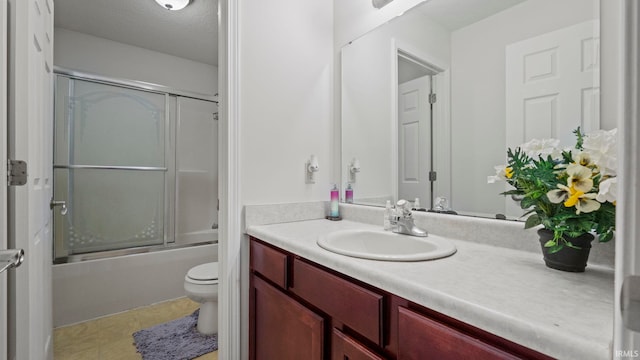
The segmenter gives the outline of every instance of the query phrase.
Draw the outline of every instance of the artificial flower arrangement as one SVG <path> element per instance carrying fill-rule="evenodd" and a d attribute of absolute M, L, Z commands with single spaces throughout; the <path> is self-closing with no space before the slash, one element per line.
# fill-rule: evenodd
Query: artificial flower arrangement
<path fill-rule="evenodd" d="M 600 242 L 607 242 L 613 238 L 615 227 L 615 211 L 617 187 L 616 171 L 617 167 L 617 130 L 604 131 L 600 130 L 584 135 L 578 127 L 574 132 L 577 138 L 575 148 L 561 149 L 557 139 L 532 140 L 514 149 L 508 149 L 507 154 L 508 161 L 507 165 L 496 166 L 496 176 L 489 177 L 489 182 L 504 180 L 515 188 L 501 193 L 520 199 L 521 208 L 527 212 L 522 217 L 529 215 L 525 223 L 526 229 L 540 225 L 553 232 L 553 238 L 542 245 L 552 254 L 566 247 L 578 248 L 568 238 L 576 238 L 584 234 L 595 232 L 598 236 Z"/>

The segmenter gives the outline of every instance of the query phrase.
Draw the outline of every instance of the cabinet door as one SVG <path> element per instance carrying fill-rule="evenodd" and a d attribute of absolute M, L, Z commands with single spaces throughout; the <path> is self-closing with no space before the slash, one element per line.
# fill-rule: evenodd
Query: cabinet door
<path fill-rule="evenodd" d="M 355 340 L 346 335 L 339 330 L 334 328 L 332 332 L 332 353 L 331 360 L 383 360 L 386 359 L 378 355 Z"/>
<path fill-rule="evenodd" d="M 405 308 L 399 307 L 398 336 L 398 360 L 455 360 L 464 359 L 485 360 L 518 359 L 517 357 L 481 341 Z"/>
<path fill-rule="evenodd" d="M 323 359 L 323 333 L 324 322 L 323 318 L 317 315 L 296 301 L 256 276 L 252 275 L 250 327 L 251 325 L 251 359 L 256 360 L 319 360 Z"/>

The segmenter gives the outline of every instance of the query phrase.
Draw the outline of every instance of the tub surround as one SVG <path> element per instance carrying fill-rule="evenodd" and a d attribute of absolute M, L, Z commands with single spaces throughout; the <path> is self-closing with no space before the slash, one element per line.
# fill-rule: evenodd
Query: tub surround
<path fill-rule="evenodd" d="M 381 230 L 383 209 L 341 204 L 341 214 L 345 220 L 337 222 L 320 219 L 299 219 L 278 223 L 272 218 L 261 223 L 257 219 L 267 220 L 268 216 L 258 216 L 260 212 L 274 210 L 267 205 L 245 207 L 247 233 L 275 246 L 374 286 L 524 346 L 556 358 L 569 359 L 597 359 L 610 358 L 613 322 L 613 260 L 606 248 L 608 244 L 594 244 L 595 263 L 590 261 L 585 273 L 567 273 L 546 268 L 542 259 L 535 231 L 523 231 L 521 223 L 436 214 L 416 214 L 416 223 L 432 233 L 453 238 L 458 251 L 451 257 L 430 261 L 405 263 L 358 259 L 340 255 L 322 249 L 315 243 L 318 237 L 333 231 L 348 229 Z M 318 203 L 297 204 L 299 214 L 312 214 L 301 209 L 322 208 Z M 286 213 L 292 210 L 289 205 L 274 205 Z"/>
<path fill-rule="evenodd" d="M 52 271 L 53 293 L 53 326 L 57 327 L 85 321 L 155 303 L 185 296 L 183 285 L 185 275 L 190 268 L 197 265 L 217 260 L 218 244 L 208 244 L 168 250 L 72 263 L 53 265 Z"/>

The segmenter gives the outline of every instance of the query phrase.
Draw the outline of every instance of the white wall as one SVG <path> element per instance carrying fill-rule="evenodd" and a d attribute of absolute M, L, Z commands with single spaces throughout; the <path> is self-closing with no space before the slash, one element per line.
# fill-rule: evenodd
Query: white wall
<path fill-rule="evenodd" d="M 334 112 L 333 117 L 333 142 L 332 146 L 336 149 L 341 149 L 342 144 L 341 119 L 342 100 L 341 87 L 341 49 L 350 42 L 362 36 L 426 0 L 396 0 L 381 9 L 373 8 L 371 0 L 348 1 L 338 0 L 333 3 L 334 10 L 333 14 L 334 24 L 334 70 L 333 78 L 336 85 L 333 91 Z M 339 178 L 344 172 L 342 164 L 341 151 L 336 151 L 333 158 L 335 178 Z"/>
<path fill-rule="evenodd" d="M 310 0 L 243 1 L 239 11 L 240 25 L 239 64 L 240 86 L 239 102 L 240 112 L 240 194 L 244 204 L 280 203 L 321 200 L 329 200 L 329 185 L 336 180 L 332 170 L 333 163 L 332 159 L 338 150 L 333 147 L 333 105 L 332 101 L 333 85 L 333 10 L 330 2 L 322 2 Z M 312 153 L 318 157 L 320 169 L 315 184 L 305 184 L 305 163 Z"/>
<path fill-rule="evenodd" d="M 536 0 L 523 3 L 452 33 L 452 80 L 451 84 L 452 150 L 452 208 L 466 212 L 492 214 L 505 213 L 505 199 L 497 194 L 504 191 L 504 183 L 486 184 L 486 177 L 493 174 L 493 166 L 502 164 L 506 161 L 505 128 L 505 45 L 598 17 L 598 9 L 593 1 L 577 0 Z M 471 157 L 473 149 L 483 149 L 483 157 Z"/>
<path fill-rule="evenodd" d="M 141 81 L 165 86 L 177 89 L 211 95 L 217 93 L 218 75 L 217 67 L 113 41 L 61 28 L 55 28 L 54 35 L 54 65 L 65 68 L 114 78 Z"/>

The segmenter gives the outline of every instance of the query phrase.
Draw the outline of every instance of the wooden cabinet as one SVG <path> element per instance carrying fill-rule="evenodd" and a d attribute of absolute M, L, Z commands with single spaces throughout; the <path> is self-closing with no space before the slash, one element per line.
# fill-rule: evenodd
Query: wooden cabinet
<path fill-rule="evenodd" d="M 388 360 L 507 359 L 552 359 L 547 356 L 426 308 L 402 298 L 358 281 L 255 239 L 251 237 L 250 332 L 250 360 L 288 359 L 297 360 L 331 359 L 336 360 Z"/>
<path fill-rule="evenodd" d="M 301 359 L 318 360 L 324 359 L 324 319 L 286 295 L 276 288 L 257 277 L 253 275 L 251 293 L 252 313 L 251 346 L 250 353 L 251 359 L 262 360 L 297 360 Z"/>
<path fill-rule="evenodd" d="M 398 307 L 398 360 L 456 360 L 463 359 L 486 360 L 503 360 L 520 358 L 479 340 L 429 318 L 423 315 L 402 307 Z"/>
<path fill-rule="evenodd" d="M 380 346 L 383 345 L 382 321 L 383 303 L 383 295 L 367 289 L 352 282 L 321 269 L 308 262 L 297 259 L 293 259 L 293 267 L 294 281 L 291 287 L 292 292 L 329 315 L 335 320 L 340 322 Z"/>
<path fill-rule="evenodd" d="M 335 328 L 332 329 L 331 360 L 384 360 L 385 358 L 375 353 L 364 345 Z"/>
<path fill-rule="evenodd" d="M 264 244 L 260 243 L 256 241 L 252 241 L 250 245 L 250 255 L 251 263 L 250 267 L 253 272 L 261 275 L 265 278 L 271 281 L 280 288 L 286 289 L 288 280 L 288 256 L 281 252 Z"/>

